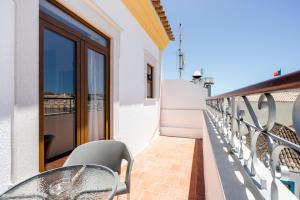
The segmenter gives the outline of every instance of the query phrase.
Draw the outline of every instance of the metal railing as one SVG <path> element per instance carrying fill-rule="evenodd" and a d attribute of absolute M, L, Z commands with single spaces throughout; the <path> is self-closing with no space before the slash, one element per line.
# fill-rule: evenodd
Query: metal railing
<path fill-rule="evenodd" d="M 44 114 L 47 116 L 55 115 L 68 114 L 75 113 L 76 107 L 76 101 L 75 97 L 44 97 Z M 87 103 L 88 109 L 88 111 L 103 111 L 104 109 L 104 99 L 103 97 L 99 97 L 95 95 L 90 95 Z"/>
<path fill-rule="evenodd" d="M 217 96 L 207 98 L 206 102 L 208 115 L 212 120 L 218 132 L 224 140 L 228 149 L 232 153 L 236 155 L 252 179 L 260 190 L 268 190 L 266 199 L 278 200 L 279 185 L 277 180 L 289 179 L 290 171 L 288 167 L 281 162 L 281 152 L 286 149 L 292 150 L 293 154 L 299 156 L 300 154 L 300 143 L 284 138 L 273 130 L 276 123 L 276 102 L 274 98 L 273 92 L 283 91 L 300 88 L 300 71 L 298 71 L 287 75 L 272 79 Z M 293 131 L 299 142 L 300 134 L 300 96 L 299 94 L 293 103 L 293 113 L 286 113 L 292 116 L 294 130 L 284 127 L 287 131 Z M 257 105 L 259 111 L 264 112 L 267 116 L 264 124 L 254 110 L 253 103 L 249 101 L 249 96 L 255 94 L 259 94 Z M 259 138 L 264 140 L 267 149 L 266 154 L 263 159 L 259 159 L 259 155 L 257 155 L 257 147 Z M 261 162 L 265 168 L 270 170 L 272 177 L 272 182 L 269 181 L 263 171 Z M 249 139 L 248 151 L 250 151 L 250 156 L 245 156 L 245 138 Z M 249 122 L 245 118 L 246 113 L 250 116 Z"/>
<path fill-rule="evenodd" d="M 75 107 L 76 105 L 75 102 L 75 97 L 44 97 L 44 114 L 48 116 L 49 115 L 67 114 L 76 112 L 75 111 Z"/>

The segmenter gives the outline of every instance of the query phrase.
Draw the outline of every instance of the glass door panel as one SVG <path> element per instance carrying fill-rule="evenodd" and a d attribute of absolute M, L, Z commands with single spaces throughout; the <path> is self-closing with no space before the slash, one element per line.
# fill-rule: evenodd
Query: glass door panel
<path fill-rule="evenodd" d="M 87 49 L 88 77 L 87 75 L 88 89 L 88 114 L 87 112 L 88 118 L 88 141 L 92 141 L 96 140 L 105 139 L 105 81 L 105 56 L 98 52 L 91 49 Z"/>
<path fill-rule="evenodd" d="M 44 89 L 43 87 L 44 95 L 44 136 L 45 156 L 46 160 L 59 156 L 74 149 L 75 145 L 76 125 L 76 85 L 75 87 L 76 79 L 76 42 L 58 33 L 45 28 L 43 32 L 43 55 Z"/>

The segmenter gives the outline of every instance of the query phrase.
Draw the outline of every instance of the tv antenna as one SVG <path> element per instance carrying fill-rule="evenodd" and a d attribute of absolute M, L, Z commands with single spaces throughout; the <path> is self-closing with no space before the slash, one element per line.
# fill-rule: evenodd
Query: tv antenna
<path fill-rule="evenodd" d="M 180 66 L 178 66 L 179 72 L 179 79 L 183 78 L 182 77 L 182 75 L 184 68 L 184 54 L 182 50 L 182 27 L 180 22 L 179 27 L 179 46 L 178 53 L 179 61 L 178 65 Z"/>

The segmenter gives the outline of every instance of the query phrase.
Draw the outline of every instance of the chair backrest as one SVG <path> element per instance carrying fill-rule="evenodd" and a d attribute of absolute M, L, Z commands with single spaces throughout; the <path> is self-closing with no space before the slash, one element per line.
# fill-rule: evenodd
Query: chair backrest
<path fill-rule="evenodd" d="M 122 159 L 128 160 L 126 161 L 131 162 L 131 156 L 125 144 L 119 141 L 109 140 L 98 140 L 100 141 L 95 141 L 84 144 L 77 147 L 73 151 L 65 162 L 63 166 L 79 165 L 83 165 L 94 164 L 106 166 L 116 172 L 120 173 L 120 170 Z"/>

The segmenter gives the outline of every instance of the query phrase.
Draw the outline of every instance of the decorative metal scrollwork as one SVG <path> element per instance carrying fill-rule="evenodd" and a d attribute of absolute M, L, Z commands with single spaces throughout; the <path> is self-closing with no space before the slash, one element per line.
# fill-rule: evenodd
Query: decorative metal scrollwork
<path fill-rule="evenodd" d="M 268 108 L 268 112 L 267 123 L 266 125 L 261 125 L 261 124 L 257 118 L 257 117 L 247 97 L 243 95 L 243 99 L 249 112 L 251 118 L 256 128 L 262 131 L 270 131 L 273 127 L 275 123 L 276 119 L 276 106 L 275 101 L 272 95 L 268 93 L 267 93 L 260 95 L 258 102 L 258 106 L 259 110 L 266 108 Z"/>
<path fill-rule="evenodd" d="M 267 131 L 271 131 L 274 126 L 276 119 L 276 106 L 275 101 L 272 95 L 268 93 L 261 95 L 258 101 L 258 107 L 260 110 L 266 108 L 268 108 L 268 117 L 267 124 L 262 126 L 263 130 Z"/>
<path fill-rule="evenodd" d="M 250 175 L 254 176 L 256 175 L 259 179 L 260 188 L 262 189 L 266 189 L 267 187 L 267 180 L 262 170 L 261 171 L 262 165 L 262 164 L 259 160 L 257 156 L 257 152 L 256 145 L 259 137 L 261 133 L 262 132 L 256 131 L 251 132 L 253 133 L 251 143 L 251 157 L 252 159 L 250 171 Z"/>
<path fill-rule="evenodd" d="M 255 178 L 256 183 L 259 183 L 260 189 L 268 189 L 268 185 L 271 185 L 270 196 L 272 200 L 278 200 L 278 185 L 276 180 L 283 178 L 287 179 L 290 175 L 288 167 L 280 164 L 280 152 L 285 148 L 293 149 L 300 156 L 300 146 L 276 135 L 271 132 L 274 127 L 276 120 L 276 104 L 273 96 L 269 93 L 264 93 L 259 96 L 258 103 L 258 109 L 262 111 L 267 110 L 267 118 L 266 123 L 262 124 L 259 120 L 247 96 L 242 96 L 243 102 L 245 103 L 246 109 L 242 108 L 239 99 L 237 102 L 235 97 L 228 97 L 225 99 L 220 98 L 215 100 L 211 99 L 207 101 L 208 108 L 210 115 L 211 115 L 219 133 L 227 143 L 229 148 L 240 160 L 244 165 L 251 177 Z M 300 94 L 294 103 L 293 112 L 293 124 L 298 138 L 300 138 Z M 267 148 L 267 153 L 264 160 L 260 160 L 257 155 L 257 145 L 259 137 L 263 137 L 266 142 Z M 250 139 L 250 156 L 245 157 L 243 149 L 244 148 L 243 139 L 247 134 Z M 271 170 L 272 180 L 269 184 L 262 168 L 268 168 Z M 246 111 L 249 115 L 253 123 L 250 123 L 244 120 Z M 235 128 L 235 123 L 238 126 Z"/>
<path fill-rule="evenodd" d="M 271 161 L 271 171 L 273 179 L 271 185 L 271 199 L 273 200 L 277 200 L 279 195 L 278 194 L 278 185 L 276 182 L 276 178 L 278 179 L 282 177 L 289 178 L 289 171 L 287 167 L 285 166 L 280 165 L 279 155 L 282 150 L 288 146 L 282 145 L 275 145 L 273 149 L 272 148 Z"/>
<path fill-rule="evenodd" d="M 238 129 L 238 136 L 239 144 L 238 153 L 238 157 L 239 159 L 243 159 L 243 137 L 244 135 L 241 130 L 241 126 L 243 125 L 242 121 L 243 122 L 245 114 L 245 111 L 240 108 L 240 104 L 238 104 L 237 107 L 237 113 Z"/>

